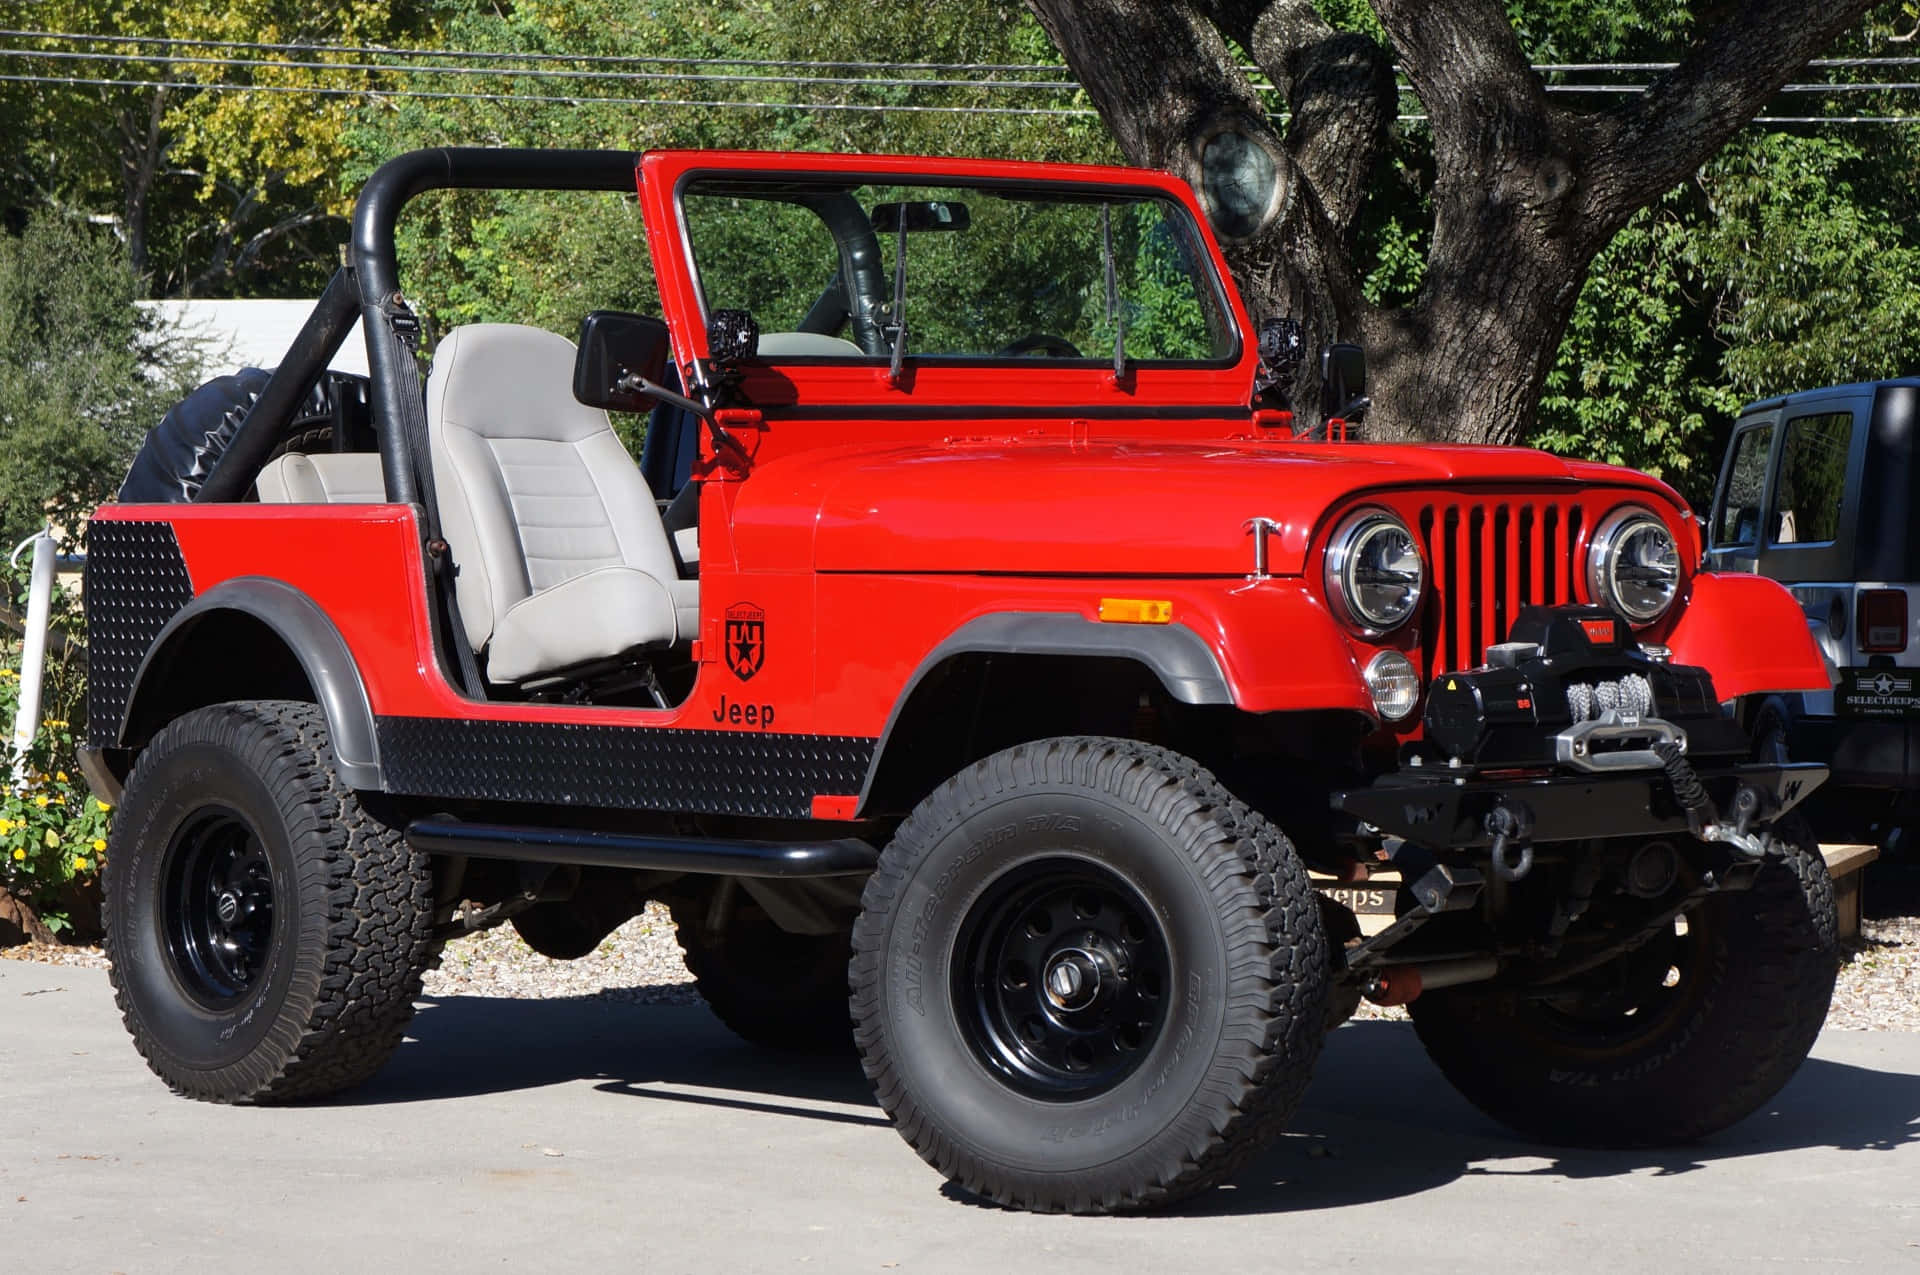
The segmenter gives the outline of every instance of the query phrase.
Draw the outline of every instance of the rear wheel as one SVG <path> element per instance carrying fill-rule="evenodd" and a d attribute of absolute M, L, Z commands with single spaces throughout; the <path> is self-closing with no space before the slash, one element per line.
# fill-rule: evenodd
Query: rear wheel
<path fill-rule="evenodd" d="M 1650 1146 L 1690 1141 L 1723 1130 L 1754 1111 L 1782 1088 L 1808 1053 L 1825 1019 L 1839 966 L 1833 889 L 1817 847 L 1797 818 L 1770 835 L 1773 850 L 1751 891 L 1711 895 L 1670 930 L 1580 980 L 1556 990 L 1471 986 L 1426 993 L 1408 1007 L 1422 1042 L 1456 1089 L 1488 1114 L 1523 1133 L 1549 1142 L 1591 1146 Z"/>
<path fill-rule="evenodd" d="M 732 908 L 723 930 L 708 929 L 705 901 L 675 901 L 670 905 L 688 969 L 694 976 L 697 989 L 715 1016 L 739 1037 L 761 1046 L 811 1053 L 851 1053 L 852 1033 L 848 1002 L 848 966 L 850 951 L 846 934 L 804 935 L 784 931 L 754 905 L 746 902 Z"/>
<path fill-rule="evenodd" d="M 371 817 L 335 774 L 325 720 L 313 704 L 262 701 L 219 705 L 185 715 L 164 729 L 140 755 L 115 819 L 105 877 L 107 946 L 116 998 L 133 1041 L 157 1075 L 182 1094 L 212 1101 L 262 1102 L 314 1097 L 346 1089 L 376 1072 L 400 1041 L 433 951 L 431 878 L 426 862 L 398 832 Z"/>
<path fill-rule="evenodd" d="M 923 1158 L 964 1189 L 1005 1204 L 1042 1211 L 1096 1212 L 1164 1204 L 1220 1182 L 1280 1131 L 1301 1096 L 1324 1037 L 1329 959 L 1316 895 L 1291 844 L 1261 816 L 1235 800 L 1196 763 L 1165 750 L 1116 739 L 1070 738 L 1019 746 L 972 765 L 922 802 L 883 853 L 854 930 L 854 1018 L 865 1069 L 896 1126 Z"/>

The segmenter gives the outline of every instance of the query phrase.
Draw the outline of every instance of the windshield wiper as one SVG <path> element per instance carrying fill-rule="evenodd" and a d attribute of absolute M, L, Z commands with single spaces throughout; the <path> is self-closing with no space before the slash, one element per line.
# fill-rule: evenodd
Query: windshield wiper
<path fill-rule="evenodd" d="M 894 329 L 888 378 L 889 384 L 897 387 L 902 378 L 908 331 L 904 313 L 905 282 L 906 272 L 907 218 L 902 215 L 896 231 L 896 262 L 892 308 Z"/>
<path fill-rule="evenodd" d="M 1120 305 L 1113 247 L 1110 212 L 1111 204 L 1101 203 L 1101 223 L 1103 242 L 1103 262 L 1108 320 L 1115 324 L 1113 376 L 1116 382 L 1124 379 L 1126 371 L 1124 314 Z"/>

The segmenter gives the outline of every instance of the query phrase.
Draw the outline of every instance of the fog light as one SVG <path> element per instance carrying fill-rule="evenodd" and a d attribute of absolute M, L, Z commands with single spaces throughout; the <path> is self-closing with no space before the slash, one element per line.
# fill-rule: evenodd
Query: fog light
<path fill-rule="evenodd" d="M 1413 712 L 1420 698 L 1421 686 L 1414 666 L 1406 656 L 1397 651 L 1380 651 L 1367 664 L 1363 676 L 1377 713 L 1385 720 L 1396 722 L 1404 719 Z"/>

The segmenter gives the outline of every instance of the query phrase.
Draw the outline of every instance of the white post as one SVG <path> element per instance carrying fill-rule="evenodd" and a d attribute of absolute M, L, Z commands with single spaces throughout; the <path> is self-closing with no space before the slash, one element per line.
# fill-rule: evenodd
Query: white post
<path fill-rule="evenodd" d="M 33 548 L 28 607 L 23 638 L 18 708 L 14 724 L 12 781 L 17 791 L 24 783 L 27 770 L 27 753 L 39 724 L 42 685 L 54 574 L 56 545 L 49 531 L 45 528 L 17 546 L 10 561 L 16 562 L 22 550 L 30 543 Z"/>

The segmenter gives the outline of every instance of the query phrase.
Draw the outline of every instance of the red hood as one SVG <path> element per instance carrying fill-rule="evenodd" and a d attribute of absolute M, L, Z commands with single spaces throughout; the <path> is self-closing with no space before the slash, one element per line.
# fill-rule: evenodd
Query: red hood
<path fill-rule="evenodd" d="M 1510 447 L 1357 445 L 1146 442 L 961 443 L 946 447 L 810 450 L 765 464 L 739 491 L 733 527 L 743 560 L 828 571 L 938 572 L 1115 575 L 1243 575 L 1251 565 L 1248 519 L 1270 517 L 1282 527 L 1268 544 L 1274 574 L 1300 574 L 1316 525 L 1362 491 L 1490 484 L 1540 490 L 1611 486 L 1643 489 L 1673 515 L 1685 509 L 1669 489 L 1647 475 Z M 813 528 L 811 560 L 794 559 L 808 522 Z"/>

